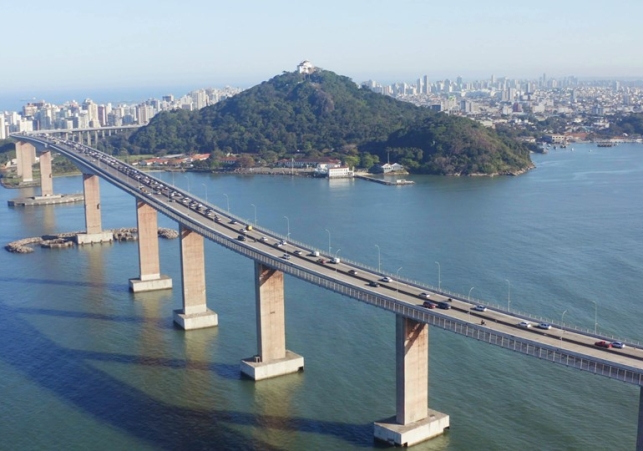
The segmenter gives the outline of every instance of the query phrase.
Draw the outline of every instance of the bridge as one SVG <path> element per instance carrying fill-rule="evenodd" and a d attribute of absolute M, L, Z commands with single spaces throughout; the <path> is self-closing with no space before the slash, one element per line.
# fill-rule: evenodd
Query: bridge
<path fill-rule="evenodd" d="M 161 213 L 179 223 L 182 285 L 182 308 L 174 312 L 174 323 L 186 330 L 218 326 L 218 315 L 208 307 L 205 289 L 204 239 L 208 239 L 254 261 L 257 334 L 257 355 L 241 360 L 240 371 L 255 381 L 303 370 L 304 358 L 286 348 L 284 292 L 284 274 L 290 275 L 396 315 L 396 416 L 374 423 L 375 438 L 399 445 L 411 445 L 443 433 L 449 426 L 449 415 L 428 408 L 428 361 L 429 327 L 433 326 L 489 344 L 557 364 L 643 387 L 643 347 L 632 342 L 619 349 L 596 346 L 601 342 L 608 346 L 609 338 L 561 325 L 539 324 L 538 320 L 497 308 L 472 304 L 467 298 L 395 278 L 391 275 L 369 269 L 366 265 L 342 260 L 264 228 L 257 228 L 225 210 L 193 196 L 129 165 L 83 144 L 47 136 L 16 134 L 17 150 L 26 154 L 41 151 L 41 174 L 51 174 L 49 151 L 53 150 L 65 155 L 83 171 L 86 231 L 77 238 L 79 244 L 109 241 L 112 235 L 101 230 L 99 179 L 102 178 L 135 198 L 139 233 L 139 276 L 129 280 L 133 292 L 172 288 L 172 280 L 160 272 L 157 231 L 157 213 Z M 637 449 L 643 451 L 643 389 L 640 388 Z M 50 181 L 42 181 L 43 196 L 53 191 Z"/>

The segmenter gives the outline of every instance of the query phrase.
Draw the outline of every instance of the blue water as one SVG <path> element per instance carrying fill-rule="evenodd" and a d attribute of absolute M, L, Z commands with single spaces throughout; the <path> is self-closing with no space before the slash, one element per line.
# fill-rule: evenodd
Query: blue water
<path fill-rule="evenodd" d="M 28 256 L 0 252 L 0 449 L 41 450 L 183 449 L 354 450 L 381 447 L 372 441 L 372 422 L 394 414 L 394 316 L 286 276 L 287 347 L 306 358 L 304 373 L 256 383 L 239 378 L 239 359 L 256 354 L 252 262 L 208 242 L 206 246 L 208 305 L 219 314 L 219 328 L 187 332 L 172 327 L 172 310 L 181 307 L 178 241 L 160 241 L 162 272 L 174 278 L 172 291 L 132 295 L 126 279 L 138 276 L 137 245 L 126 243 L 59 250 L 38 249 Z M 598 332 L 642 342 L 640 284 L 643 279 L 643 145 L 630 144 L 607 149 L 583 145 L 532 157 L 538 168 L 520 177 L 478 178 L 413 177 L 415 186 L 392 187 L 361 181 L 256 176 L 176 175 L 174 183 L 218 204 L 254 222 L 255 204 L 258 223 L 286 235 L 289 221 L 291 237 L 327 251 L 329 243 L 333 253 L 377 267 L 379 245 L 382 270 L 420 281 L 558 322 L 566 309 L 564 321 L 593 331 L 596 316 Z M 509 352 L 433 328 L 430 333 L 430 406 L 451 416 L 451 429 L 445 436 L 417 446 L 417 450 L 629 450 L 635 448 L 638 388 Z M 6 207 L 9 198 L 36 193 L 37 189 L 1 190 L 0 195 L 0 241 L 3 245 L 17 238 L 85 228 L 81 205 L 26 209 Z M 135 226 L 135 200 L 102 182 L 103 228 Z M 78 192 L 82 186 L 80 177 L 55 178 L 56 192 Z M 177 227 L 172 221 L 160 216 L 160 226 Z M 172 184 L 171 174 L 157 173 Z"/>

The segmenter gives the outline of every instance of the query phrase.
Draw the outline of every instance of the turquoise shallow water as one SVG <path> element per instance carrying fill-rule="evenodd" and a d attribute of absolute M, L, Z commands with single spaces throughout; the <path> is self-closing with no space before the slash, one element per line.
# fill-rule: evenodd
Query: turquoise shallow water
<path fill-rule="evenodd" d="M 40 250 L 24 256 L 0 252 L 0 449 L 42 450 L 182 449 L 353 450 L 373 448 L 372 421 L 394 414 L 394 316 L 286 277 L 287 347 L 306 357 L 305 373 L 257 383 L 239 379 L 238 360 L 256 354 L 252 262 L 207 242 L 208 305 L 219 314 L 219 328 L 186 333 L 172 327 L 171 312 L 181 304 L 177 241 L 161 241 L 162 271 L 175 279 L 173 291 L 135 295 L 128 292 L 127 279 L 138 275 L 136 243 L 57 250 Z M 253 221 L 255 204 L 258 223 L 286 235 L 288 216 L 292 238 L 327 250 L 330 230 L 332 250 L 341 256 L 377 267 L 379 245 L 383 270 L 492 302 L 558 321 L 566 309 L 565 322 L 593 330 L 595 314 L 600 332 L 641 342 L 643 254 L 643 146 L 632 144 L 609 148 L 581 145 L 533 157 L 538 168 L 522 176 L 489 179 L 416 176 L 414 186 L 392 187 L 361 181 L 191 174 L 175 177 L 175 183 L 204 198 L 223 206 L 229 198 L 231 211 Z M 501 350 L 433 328 L 430 349 L 430 407 L 450 414 L 452 427 L 447 435 L 414 448 L 420 450 L 527 450 L 634 449 L 639 391 L 633 387 Z M 84 219 L 81 205 L 20 209 L 7 208 L 6 201 L 20 193 L 0 189 L 0 240 L 3 244 L 22 237 L 83 229 Z M 101 183 L 104 228 L 135 226 L 134 200 L 107 184 Z M 80 177 L 64 177 L 54 180 L 56 192 L 78 192 L 82 186 Z M 177 227 L 161 216 L 160 226 Z M 157 174 L 171 182 L 170 174 Z"/>

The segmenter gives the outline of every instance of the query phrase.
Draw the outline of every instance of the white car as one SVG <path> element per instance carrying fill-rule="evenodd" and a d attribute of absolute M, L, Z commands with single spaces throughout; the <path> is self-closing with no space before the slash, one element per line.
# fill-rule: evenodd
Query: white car
<path fill-rule="evenodd" d="M 537 327 L 544 330 L 550 330 L 552 326 L 548 323 L 539 323 Z"/>
<path fill-rule="evenodd" d="M 625 348 L 625 344 L 621 342 L 616 341 L 611 343 L 612 347 L 612 348 L 621 349 Z"/>
<path fill-rule="evenodd" d="M 420 293 L 419 297 L 424 298 L 430 298 L 430 294 L 425 292 L 421 293 Z"/>
<path fill-rule="evenodd" d="M 487 309 L 487 307 L 483 305 L 476 305 L 473 309 L 473 310 L 481 312 L 485 312 Z"/>
<path fill-rule="evenodd" d="M 282 256 L 283 259 L 289 260 L 291 257 L 288 253 L 284 253 Z"/>
<path fill-rule="evenodd" d="M 526 321 L 522 321 L 522 322 L 518 324 L 518 326 L 524 328 L 528 328 L 532 327 L 531 323 L 530 323 Z"/>
<path fill-rule="evenodd" d="M 380 281 L 389 283 L 392 282 L 392 278 L 391 278 L 387 276 L 382 278 L 381 277 Z"/>

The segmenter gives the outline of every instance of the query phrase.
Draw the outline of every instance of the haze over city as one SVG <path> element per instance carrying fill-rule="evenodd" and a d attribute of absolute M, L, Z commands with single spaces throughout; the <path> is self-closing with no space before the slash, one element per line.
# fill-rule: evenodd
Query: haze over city
<path fill-rule="evenodd" d="M 10 2 L 3 5 L 4 35 L 13 37 L 3 49 L 3 69 L 0 78 L 2 97 L 44 98 L 54 92 L 89 94 L 98 90 L 128 93 L 137 87 L 160 95 L 169 89 L 186 91 L 207 86 L 252 86 L 285 70 L 291 71 L 300 60 L 309 59 L 318 66 L 353 78 L 357 82 L 369 79 L 385 81 L 413 80 L 424 74 L 434 79 L 447 77 L 486 78 L 492 75 L 535 79 L 543 73 L 553 77 L 572 75 L 579 77 L 623 78 L 643 77 L 643 59 L 639 58 L 643 31 L 637 22 L 643 14 L 643 1 L 627 0 L 617 3 L 570 0 L 563 2 L 548 0 L 523 4 L 505 0 L 490 2 L 461 1 L 456 5 L 415 0 L 306 3 L 294 4 L 285 0 L 233 2 L 128 1 L 116 0 L 108 4 L 73 0 L 59 4 L 37 0 L 30 3 Z M 7 109 L 1 98 L 0 110 Z"/>

